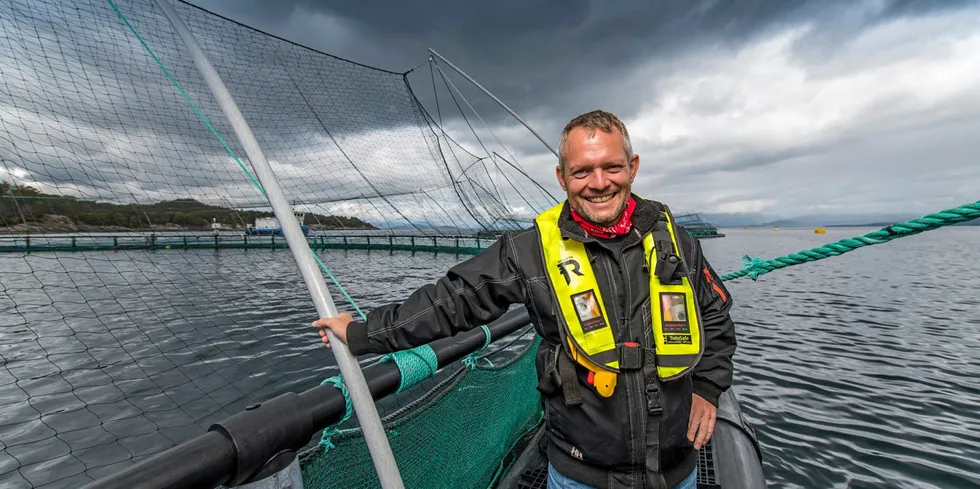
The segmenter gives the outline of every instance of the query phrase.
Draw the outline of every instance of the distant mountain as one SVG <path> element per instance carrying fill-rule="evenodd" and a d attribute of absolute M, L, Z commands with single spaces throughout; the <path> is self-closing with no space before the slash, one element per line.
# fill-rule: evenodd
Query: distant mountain
<path fill-rule="evenodd" d="M 708 222 L 717 227 L 729 227 L 759 226 L 767 222 L 777 220 L 781 217 L 775 215 L 760 213 L 701 213 L 702 217 Z"/>
<path fill-rule="evenodd" d="M 806 215 L 785 219 L 778 219 L 760 224 L 764 226 L 795 227 L 823 227 L 846 226 L 884 226 L 913 219 L 920 216 L 908 214 L 880 214 L 859 213 L 855 214 L 816 214 Z"/>

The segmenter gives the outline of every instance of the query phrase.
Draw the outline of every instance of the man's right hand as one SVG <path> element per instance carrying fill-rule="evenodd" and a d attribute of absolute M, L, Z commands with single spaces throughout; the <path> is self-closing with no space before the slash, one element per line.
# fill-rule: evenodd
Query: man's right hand
<path fill-rule="evenodd" d="M 319 330 L 322 342 L 329 348 L 331 348 L 330 340 L 327 334 L 327 329 L 331 330 L 337 337 L 346 344 L 347 342 L 347 330 L 349 323 L 353 321 L 352 316 L 348 313 L 342 313 L 335 317 L 318 319 L 311 324 Z"/>

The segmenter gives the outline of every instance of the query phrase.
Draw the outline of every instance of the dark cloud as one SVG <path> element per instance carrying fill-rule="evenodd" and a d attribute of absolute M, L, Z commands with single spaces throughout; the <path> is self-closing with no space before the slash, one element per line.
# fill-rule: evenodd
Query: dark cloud
<path fill-rule="evenodd" d="M 427 56 L 426 48 L 432 47 L 468 72 L 520 113 L 542 112 L 563 119 L 601 105 L 629 118 L 638 110 L 624 93 L 602 93 L 602 87 L 616 87 L 614 80 L 636 64 L 656 59 L 677 58 L 709 45 L 736 48 L 787 24 L 802 21 L 825 21 L 827 28 L 804 45 L 833 46 L 839 37 L 888 19 L 958 7 L 961 1 L 877 1 L 851 30 L 836 29 L 842 12 L 863 5 L 852 2 L 769 0 L 670 2 L 628 1 L 615 2 L 547 0 L 543 1 L 465 2 L 428 1 L 414 2 L 389 2 L 378 0 L 351 2 L 288 1 L 271 3 L 258 1 L 194 0 L 197 5 L 352 60 L 397 71 L 407 70 Z M 332 25 L 309 26 L 304 21 L 315 22 L 317 14 L 340 20 L 353 41 L 327 46 Z M 426 69 L 412 77 L 420 98 L 431 103 Z M 490 117 L 504 118 L 486 99 L 473 97 Z"/>
<path fill-rule="evenodd" d="M 965 95 L 970 80 L 969 19 L 929 17 L 963 8 L 960 2 L 786 2 L 782 1 L 622 2 L 350 2 L 194 0 L 197 5 L 256 28 L 343 58 L 398 72 L 425 61 L 429 45 L 459 65 L 528 119 L 553 147 L 567 118 L 593 108 L 608 108 L 627 120 L 645 167 L 637 185 L 641 192 L 657 191 L 664 181 L 786 170 L 792 162 L 841 165 L 841 147 L 884 148 L 873 142 L 977 118 L 977 101 Z M 443 64 L 443 68 L 467 99 L 452 99 L 436 73 L 438 107 L 425 63 L 407 77 L 358 65 L 252 31 L 183 4 L 177 8 L 209 53 L 270 160 L 281 169 L 290 196 L 352 209 L 357 206 L 386 219 L 392 203 L 371 201 L 378 192 L 396 197 L 426 188 L 440 195 L 436 205 L 454 205 L 450 177 L 468 194 L 462 197 L 486 220 L 524 205 L 491 159 L 473 162 L 494 152 L 518 164 L 556 196 L 553 156 L 527 131 Z M 0 114 L 7 125 L 0 137 L 16 147 L 4 163 L 46 173 L 51 182 L 95 177 L 94 165 L 104 165 L 116 173 L 94 179 L 101 195 L 135 188 L 152 197 L 215 193 L 225 200 L 261 201 L 227 152 L 108 7 L 98 1 L 71 6 L 51 1 L 2 13 Z M 119 0 L 120 8 L 245 165 L 245 154 L 202 80 L 162 16 L 145 2 Z M 781 204 L 760 188 L 691 202 L 734 209 Z M 465 149 L 453 147 L 430 128 L 412 93 Z M 922 84 L 908 78 L 933 71 L 952 73 Z M 467 109 L 472 102 L 504 146 Z M 951 158 L 936 166 L 958 172 L 963 159 Z"/>

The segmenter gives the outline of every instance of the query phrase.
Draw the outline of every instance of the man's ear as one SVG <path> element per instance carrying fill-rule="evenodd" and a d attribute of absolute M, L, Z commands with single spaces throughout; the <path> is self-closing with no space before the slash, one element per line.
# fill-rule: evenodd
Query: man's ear
<path fill-rule="evenodd" d="M 563 174 L 563 171 L 560 165 L 556 165 L 556 176 L 562 189 L 562 190 L 567 192 L 567 190 Z"/>
<path fill-rule="evenodd" d="M 634 183 L 633 182 L 635 178 L 638 173 L 640 162 L 640 158 L 638 154 L 634 154 L 632 159 L 630 163 L 630 173 L 631 171 L 630 179 L 630 183 Z"/>

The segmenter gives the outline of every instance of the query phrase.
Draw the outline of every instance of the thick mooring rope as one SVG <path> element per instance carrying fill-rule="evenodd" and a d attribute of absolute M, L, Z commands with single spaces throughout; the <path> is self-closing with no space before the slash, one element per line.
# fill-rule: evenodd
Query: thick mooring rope
<path fill-rule="evenodd" d="M 768 260 L 745 256 L 743 269 L 722 276 L 721 280 L 725 281 L 747 276 L 755 280 L 761 275 L 778 269 L 840 255 L 861 247 L 885 243 L 902 237 L 909 236 L 935 229 L 980 218 L 980 201 L 966 204 L 905 222 L 891 225 L 864 235 L 845 239 L 815 248 Z"/>

